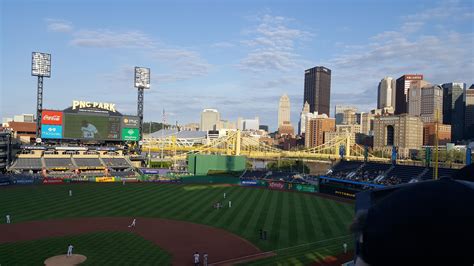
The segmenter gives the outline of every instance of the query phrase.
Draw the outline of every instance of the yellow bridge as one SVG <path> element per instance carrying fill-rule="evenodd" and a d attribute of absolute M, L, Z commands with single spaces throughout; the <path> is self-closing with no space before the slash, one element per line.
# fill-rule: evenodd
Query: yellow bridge
<path fill-rule="evenodd" d="M 227 135 L 213 140 L 204 145 L 195 145 L 184 140 L 177 139 L 174 135 L 162 138 L 152 139 L 144 139 L 142 150 L 146 152 L 162 152 L 167 159 L 178 160 L 182 160 L 186 159 L 187 154 L 212 154 L 235 155 L 243 155 L 253 159 L 320 159 L 324 160 L 333 159 L 340 159 L 339 151 L 341 146 L 344 146 L 344 157 L 350 160 L 364 160 L 364 147 L 352 142 L 349 135 L 335 138 L 319 146 L 302 150 L 294 151 L 288 151 L 282 150 L 264 143 L 244 132 L 238 131 L 229 131 Z M 367 155 L 369 161 L 388 162 L 390 159 L 377 157 L 368 152 Z"/>

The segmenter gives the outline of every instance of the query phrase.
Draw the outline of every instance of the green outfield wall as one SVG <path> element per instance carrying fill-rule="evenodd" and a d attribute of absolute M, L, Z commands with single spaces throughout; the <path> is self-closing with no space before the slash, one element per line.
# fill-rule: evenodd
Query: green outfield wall
<path fill-rule="evenodd" d="M 188 155 L 187 159 L 188 163 L 188 172 L 195 175 L 207 175 L 209 171 L 235 172 L 240 171 L 244 171 L 246 164 L 246 156 L 237 156 L 215 155 L 202 155 L 198 154 L 196 155 Z"/>

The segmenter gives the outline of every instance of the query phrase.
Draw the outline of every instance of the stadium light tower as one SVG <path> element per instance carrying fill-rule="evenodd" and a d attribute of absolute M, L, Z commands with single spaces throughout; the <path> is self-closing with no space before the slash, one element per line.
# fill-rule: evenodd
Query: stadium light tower
<path fill-rule="evenodd" d="M 139 117 L 139 139 L 141 142 L 143 135 L 143 122 L 144 100 L 144 90 L 146 89 L 150 89 L 150 68 L 140 67 L 135 67 L 135 79 L 134 85 L 138 90 L 137 116 Z"/>
<path fill-rule="evenodd" d="M 36 129 L 36 137 L 38 140 L 41 136 L 41 123 L 42 115 L 43 93 L 43 78 L 45 77 L 49 78 L 51 75 L 51 54 L 44 53 L 38 52 L 32 52 L 32 65 L 31 76 L 38 76 L 37 89 L 37 115 L 36 120 L 37 118 Z"/>

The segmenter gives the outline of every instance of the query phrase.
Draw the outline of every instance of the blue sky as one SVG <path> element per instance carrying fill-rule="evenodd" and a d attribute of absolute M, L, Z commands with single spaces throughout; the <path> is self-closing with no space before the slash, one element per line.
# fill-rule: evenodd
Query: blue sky
<path fill-rule="evenodd" d="M 1 3 L 1 95 L 0 117 L 6 117 L 22 113 L 35 113 L 36 79 L 30 75 L 31 51 L 52 53 L 52 77 L 45 80 L 44 108 L 63 109 L 71 105 L 73 99 L 114 102 L 122 113 L 132 114 L 136 112 L 136 91 L 133 87 L 133 66 L 150 66 L 152 74 L 151 90 L 145 93 L 145 120 L 161 121 L 162 108 L 166 109 L 168 122 L 175 123 L 199 122 L 201 109 L 214 108 L 220 110 L 222 119 L 235 120 L 240 116 L 248 118 L 259 116 L 262 123 L 276 129 L 278 99 L 284 93 L 289 94 L 292 111 L 292 122 L 295 127 L 302 106 L 304 70 L 321 64 L 332 69 L 331 111 L 338 104 L 357 105 L 362 112 L 375 108 L 378 81 L 385 76 L 398 77 L 409 72 L 425 74 L 425 79 L 435 84 L 456 81 L 474 84 L 474 1 L 356 1 L 274 1 L 37 1 L 5 0 Z"/>

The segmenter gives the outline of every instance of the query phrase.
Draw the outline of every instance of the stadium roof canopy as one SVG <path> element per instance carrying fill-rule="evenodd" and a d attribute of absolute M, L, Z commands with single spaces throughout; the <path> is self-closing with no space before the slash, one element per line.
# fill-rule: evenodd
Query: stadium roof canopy
<path fill-rule="evenodd" d="M 178 131 L 175 129 L 163 129 L 165 130 L 160 130 L 151 134 L 147 134 L 146 133 L 145 138 L 153 138 L 157 139 L 162 138 L 166 138 L 174 135 L 178 139 L 203 139 L 207 137 L 207 132 L 205 131 Z"/>

